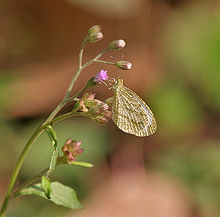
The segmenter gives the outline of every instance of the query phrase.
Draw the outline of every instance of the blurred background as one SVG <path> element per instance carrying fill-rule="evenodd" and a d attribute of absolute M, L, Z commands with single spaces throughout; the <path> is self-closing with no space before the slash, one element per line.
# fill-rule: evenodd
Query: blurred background
<path fill-rule="evenodd" d="M 56 180 L 75 189 L 85 209 L 74 211 L 60 207 L 35 196 L 20 197 L 10 203 L 8 217 L 43 217 L 47 216 L 82 217 L 190 217 L 218 217 L 220 212 L 220 62 L 220 5 L 218 0 L 138 0 L 134 1 L 124 0 L 31 0 L 1 0 L 0 5 L 0 157 L 0 201 L 2 201 L 11 172 L 24 145 L 30 135 L 61 100 L 77 66 L 80 44 L 91 25 L 101 24 L 104 36 L 103 41 L 87 46 L 83 61 L 87 61 L 107 46 L 109 42 L 118 39 L 124 39 L 128 45 L 123 50 L 124 59 L 132 62 L 133 68 L 129 71 L 120 71 L 113 67 L 94 64 L 87 68 L 81 75 L 74 91 L 82 87 L 91 76 L 93 76 L 103 68 L 107 70 L 112 77 L 123 77 L 125 85 L 139 94 L 149 105 L 156 116 L 158 127 L 157 133 L 150 137 L 140 138 L 125 134 L 115 127 L 113 123 L 101 126 L 85 118 L 74 118 L 61 122 L 55 126 L 61 147 L 68 137 L 82 142 L 85 151 L 79 159 L 95 164 L 92 169 L 70 166 L 61 166 L 57 168 L 51 179 Z M 43 134 L 34 146 L 21 171 L 17 185 L 48 166 L 52 149 L 47 135 Z M 96 98 L 103 100 L 113 95 L 103 84 L 91 90 L 96 94 Z M 121 52 L 112 52 L 105 55 L 103 59 L 111 61 L 110 55 L 121 61 Z"/>

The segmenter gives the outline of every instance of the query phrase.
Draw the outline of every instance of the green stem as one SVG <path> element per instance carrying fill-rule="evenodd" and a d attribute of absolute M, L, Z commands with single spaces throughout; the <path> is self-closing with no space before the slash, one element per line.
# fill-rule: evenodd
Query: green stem
<path fill-rule="evenodd" d="M 18 159 L 17 164 L 12 173 L 10 181 L 8 187 L 7 192 L 2 205 L 0 212 L 0 217 L 4 217 L 6 212 L 13 188 L 18 175 L 25 159 L 33 144 L 44 130 L 44 126 L 48 124 L 48 126 L 57 114 L 64 106 L 66 104 L 72 89 L 81 71 L 88 66 L 93 63 L 99 58 L 107 51 L 110 49 L 105 49 L 94 58 L 92 59 L 88 62 L 83 65 L 82 66 L 82 62 L 83 48 L 85 47 L 86 43 L 84 43 L 81 48 L 79 55 L 79 67 L 76 73 L 71 81 L 69 86 L 63 99 L 59 104 L 44 122 L 41 126 L 37 128 L 26 144 L 23 150 Z M 77 97 L 80 92 L 81 94 L 80 90 L 76 95 L 75 97 Z M 66 118 L 71 116 L 69 116 L 67 114 Z"/>
<path fill-rule="evenodd" d="M 115 62 L 111 62 L 103 60 L 101 60 L 98 59 L 94 61 L 97 62 L 111 65 L 116 65 L 116 63 Z"/>
<path fill-rule="evenodd" d="M 73 101 L 79 96 L 87 89 L 89 88 L 86 86 L 79 91 L 72 97 L 71 98 L 67 98 L 65 101 L 65 103 Z"/>
<path fill-rule="evenodd" d="M 45 125 L 43 126 L 45 127 L 49 125 L 51 125 L 60 121 L 66 119 L 70 117 L 77 116 L 83 116 L 83 112 L 67 112 L 69 113 L 65 113 L 65 114 L 53 119 L 53 120 Z"/>
<path fill-rule="evenodd" d="M 23 153 L 21 153 L 16 166 L 12 173 L 11 179 L 9 184 L 5 198 L 3 204 L 1 208 L 0 215 L 0 217 L 4 217 L 8 204 L 11 194 L 12 191 L 17 177 L 22 165 L 24 161 L 26 156 L 30 150 L 30 149 L 32 145 L 40 135 L 43 131 L 44 129 L 41 127 L 39 127 L 33 134 L 28 141 L 22 152 Z"/>
<path fill-rule="evenodd" d="M 71 82 L 64 98 L 64 101 L 66 98 L 67 100 L 75 83 L 77 79 L 80 74 L 80 73 L 83 69 L 87 67 L 91 64 L 95 62 L 105 53 L 110 49 L 108 48 L 104 50 L 95 57 L 86 63 L 80 66 Z"/>
<path fill-rule="evenodd" d="M 32 184 L 37 180 L 43 176 L 47 172 L 49 168 L 47 168 L 45 169 L 35 176 L 25 182 L 20 186 L 12 193 L 12 197 L 16 197 L 18 192 L 24 188 Z"/>

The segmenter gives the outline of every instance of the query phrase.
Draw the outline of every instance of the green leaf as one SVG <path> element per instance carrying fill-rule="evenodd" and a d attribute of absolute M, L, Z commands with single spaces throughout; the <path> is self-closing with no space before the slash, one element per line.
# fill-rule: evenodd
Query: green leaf
<path fill-rule="evenodd" d="M 50 139 L 52 144 L 54 148 L 56 148 L 58 143 L 57 140 L 56 132 L 55 131 L 52 127 L 52 125 L 51 127 L 50 125 L 46 127 L 46 130 Z"/>
<path fill-rule="evenodd" d="M 24 189 L 19 192 L 18 192 L 16 196 L 31 195 L 36 195 L 48 200 L 58 205 L 61 205 L 68 208 L 74 209 L 78 209 L 82 208 L 82 206 L 78 200 L 75 190 L 58 182 L 52 182 L 50 186 L 51 186 L 50 200 L 47 196 L 46 196 L 43 189 L 42 188 L 40 183 L 34 185 Z"/>
<path fill-rule="evenodd" d="M 58 143 L 56 133 L 54 129 L 53 130 L 52 126 L 47 126 L 46 129 L 47 132 L 52 144 L 54 148 L 54 149 L 51 159 L 48 172 L 47 171 L 47 176 L 49 176 L 55 168 L 57 163 L 57 159 L 59 155 L 58 149 L 57 146 L 58 148 Z"/>
<path fill-rule="evenodd" d="M 49 178 L 48 178 L 44 176 L 42 176 L 41 181 L 41 187 L 43 190 L 47 198 L 50 199 L 50 195 L 51 191 L 50 181 Z"/>
<path fill-rule="evenodd" d="M 47 176 L 49 176 L 55 168 L 57 164 L 57 160 L 59 155 L 58 148 L 55 148 L 52 155 L 50 163 L 48 173 L 47 171 Z"/>
<path fill-rule="evenodd" d="M 93 164 L 86 162 L 75 161 L 70 164 L 72 165 L 76 165 L 90 168 L 94 166 Z"/>

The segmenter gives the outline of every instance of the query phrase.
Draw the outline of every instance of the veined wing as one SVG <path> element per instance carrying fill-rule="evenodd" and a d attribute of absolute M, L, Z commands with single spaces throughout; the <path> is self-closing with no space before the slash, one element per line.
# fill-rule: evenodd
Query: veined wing
<path fill-rule="evenodd" d="M 128 88 L 123 86 L 119 86 L 115 89 L 114 102 L 112 106 L 112 118 L 116 125 L 123 131 L 127 133 L 142 137 L 151 135 L 155 132 L 157 127 L 156 125 L 156 121 L 152 112 L 145 102 L 134 92 Z"/>

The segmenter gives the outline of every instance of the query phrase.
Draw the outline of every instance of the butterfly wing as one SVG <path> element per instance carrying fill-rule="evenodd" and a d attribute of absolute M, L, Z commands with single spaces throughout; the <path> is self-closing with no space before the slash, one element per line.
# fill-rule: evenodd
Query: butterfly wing
<path fill-rule="evenodd" d="M 118 127 L 118 128 L 127 133 L 132 134 L 136 136 L 142 137 L 151 135 L 155 132 L 157 127 L 156 122 L 156 121 L 152 112 L 145 102 L 134 92 L 128 88 L 123 86 L 118 86 L 115 90 L 114 100 L 112 106 L 112 119 L 114 122 Z"/>

